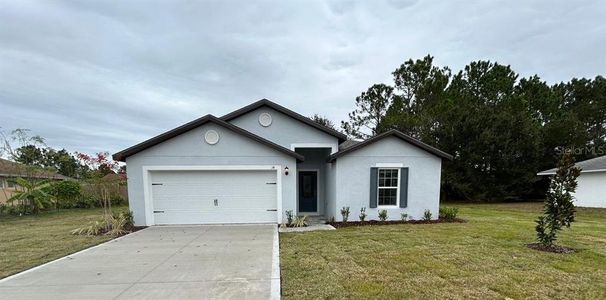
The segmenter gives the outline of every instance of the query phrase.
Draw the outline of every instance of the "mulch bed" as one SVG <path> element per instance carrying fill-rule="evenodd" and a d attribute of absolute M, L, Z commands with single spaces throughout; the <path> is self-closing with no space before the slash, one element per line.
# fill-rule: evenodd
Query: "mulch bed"
<path fill-rule="evenodd" d="M 527 244 L 527 247 L 535 250 L 547 252 L 558 253 L 563 254 L 574 253 L 575 249 L 563 246 L 555 245 L 550 246 L 546 246 L 540 243 L 530 243 L 532 244 Z"/>
<path fill-rule="evenodd" d="M 467 220 L 457 218 L 453 220 L 440 219 L 427 221 L 425 220 L 413 220 L 405 221 L 399 220 L 387 221 L 371 220 L 362 222 L 360 221 L 349 221 L 345 223 L 341 222 L 328 222 L 326 223 L 336 228 L 352 227 L 365 226 L 389 225 L 406 224 L 427 224 L 450 223 L 465 223 Z"/>

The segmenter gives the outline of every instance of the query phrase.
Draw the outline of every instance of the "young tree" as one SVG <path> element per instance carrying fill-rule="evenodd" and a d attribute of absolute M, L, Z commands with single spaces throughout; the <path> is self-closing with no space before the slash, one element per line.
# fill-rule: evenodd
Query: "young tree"
<path fill-rule="evenodd" d="M 348 122 L 342 121 L 341 126 L 345 133 L 349 136 L 355 138 L 367 138 L 375 135 L 379 133 L 379 126 L 393 100 L 393 87 L 383 84 L 375 84 L 356 98 L 356 109 L 352 112 L 348 114 L 350 120 Z"/>
<path fill-rule="evenodd" d="M 547 193 L 544 208 L 544 215 L 539 217 L 536 221 L 537 240 L 546 247 L 552 247 L 557 237 L 558 232 L 564 227 L 570 227 L 575 217 L 575 208 L 573 202 L 573 196 L 570 194 L 575 192 L 577 185 L 577 178 L 580 174 L 580 169 L 574 166 L 574 158 L 572 152 L 568 151 L 563 154 L 558 166 L 556 173 L 551 179 L 550 187 Z"/>
<path fill-rule="evenodd" d="M 92 171 L 92 177 L 88 180 L 94 192 L 100 199 L 103 209 L 104 224 L 108 232 L 111 228 L 111 222 L 113 219 L 111 204 L 111 199 L 112 191 L 116 190 L 120 183 L 120 179 L 110 176 L 104 176 L 110 173 L 118 173 L 120 168 L 117 162 L 111 160 L 108 152 L 99 152 L 93 156 L 82 153 L 77 153 L 77 158 Z"/>

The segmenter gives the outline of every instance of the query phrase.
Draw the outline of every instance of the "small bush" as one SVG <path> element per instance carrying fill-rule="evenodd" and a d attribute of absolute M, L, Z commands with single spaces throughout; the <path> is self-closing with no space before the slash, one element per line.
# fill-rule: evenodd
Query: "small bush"
<path fill-rule="evenodd" d="M 292 226 L 293 227 L 306 227 L 307 225 L 307 216 L 296 216 L 293 221 Z"/>
<path fill-rule="evenodd" d="M 430 210 L 426 209 L 424 212 L 423 220 L 426 221 L 430 221 L 432 218 L 432 214 Z"/>
<path fill-rule="evenodd" d="M 99 202 L 93 197 L 88 195 L 81 195 L 81 196 L 77 198 L 73 204 L 74 206 L 72 207 L 77 208 L 90 208 L 97 207 L 99 206 Z"/>
<path fill-rule="evenodd" d="M 92 222 L 88 225 L 83 227 L 72 230 L 71 233 L 75 235 L 106 235 L 117 236 L 122 235 L 131 231 L 133 226 L 133 217 L 132 212 L 122 212 L 118 214 L 114 214 L 107 218 L 101 220 L 97 220 Z"/>
<path fill-rule="evenodd" d="M 16 205 L 2 204 L 0 204 L 0 214 L 15 215 L 20 215 L 22 214 L 22 210 L 18 208 L 20 207 Z"/>
<path fill-rule="evenodd" d="M 440 219 L 444 219 L 450 221 L 452 221 L 456 219 L 458 214 L 458 208 L 450 207 L 444 207 L 439 209 L 439 217 Z"/>
<path fill-rule="evenodd" d="M 366 207 L 361 207 L 360 211 L 359 218 L 361 222 L 364 222 L 367 215 L 365 212 L 366 211 Z"/>
<path fill-rule="evenodd" d="M 402 221 L 406 221 L 408 218 L 408 214 L 406 213 L 401 213 L 401 219 Z"/>
<path fill-rule="evenodd" d="M 378 215 L 379 219 L 382 221 L 386 221 L 388 217 L 387 210 L 383 209 L 384 210 L 379 210 Z"/>
<path fill-rule="evenodd" d="M 350 209 L 347 205 L 347 207 L 343 207 L 340 211 L 343 219 L 343 222 L 347 222 L 350 213 Z"/>
<path fill-rule="evenodd" d="M 48 192 L 56 198 L 58 208 L 74 208 L 77 200 L 81 194 L 81 186 L 78 181 L 70 180 L 65 180 L 61 181 L 52 182 L 48 187 Z"/>
<path fill-rule="evenodd" d="M 286 210 L 285 213 L 287 220 L 287 225 L 291 225 L 293 222 L 293 210 Z"/>
<path fill-rule="evenodd" d="M 117 194 L 115 194 L 110 197 L 111 206 L 112 205 L 125 205 L 127 201 L 121 196 Z"/>

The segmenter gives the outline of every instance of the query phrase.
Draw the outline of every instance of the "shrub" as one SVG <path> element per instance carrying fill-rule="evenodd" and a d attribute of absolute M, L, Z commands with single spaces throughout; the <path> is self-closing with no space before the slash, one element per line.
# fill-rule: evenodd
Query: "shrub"
<path fill-rule="evenodd" d="M 80 195 L 82 196 L 78 197 L 74 203 L 74 208 L 89 208 L 98 207 L 99 205 L 99 201 L 98 201 L 93 197 L 89 195 Z"/>
<path fill-rule="evenodd" d="M 366 211 L 366 207 L 361 207 L 360 211 L 359 218 L 361 222 L 364 222 L 367 215 L 365 212 Z"/>
<path fill-rule="evenodd" d="M 303 227 L 307 226 L 306 219 L 307 221 L 307 216 L 296 216 L 293 221 L 292 226 L 293 227 Z"/>
<path fill-rule="evenodd" d="M 15 215 L 20 215 L 22 212 L 23 211 L 19 209 L 19 206 L 6 204 L 0 204 L 0 214 Z"/>
<path fill-rule="evenodd" d="M 439 209 L 439 217 L 440 219 L 444 219 L 450 221 L 451 221 L 455 220 L 458 214 L 458 208 L 450 207 L 444 207 Z"/>
<path fill-rule="evenodd" d="M 350 213 L 350 209 L 347 205 L 347 207 L 344 207 L 340 210 L 343 220 L 344 223 L 348 221 L 348 218 Z"/>
<path fill-rule="evenodd" d="M 430 210 L 428 209 L 427 208 L 424 212 L 423 220 L 426 221 L 430 221 L 432 218 L 432 214 Z"/>
<path fill-rule="evenodd" d="M 78 181 L 70 180 L 64 180 L 51 183 L 48 188 L 48 192 L 56 197 L 57 203 L 58 208 L 72 208 L 76 207 L 76 203 L 81 194 L 81 186 Z"/>
<path fill-rule="evenodd" d="M 402 221 L 406 221 L 408 217 L 408 214 L 406 213 L 401 213 L 401 219 Z"/>
<path fill-rule="evenodd" d="M 379 210 L 378 215 L 379 219 L 382 221 L 386 221 L 388 217 L 387 210 L 383 209 L 384 210 Z"/>
<path fill-rule="evenodd" d="M 118 214 L 114 214 L 108 217 L 98 220 L 92 222 L 88 225 L 83 227 L 72 230 L 71 233 L 75 235 L 105 235 L 118 236 L 130 232 L 133 226 L 133 217 L 132 212 L 122 212 Z"/>
<path fill-rule="evenodd" d="M 285 213 L 287 220 L 287 225 L 291 225 L 293 222 L 293 211 L 291 210 L 286 210 Z"/>
<path fill-rule="evenodd" d="M 112 205 L 124 205 L 126 204 L 126 200 L 121 196 L 117 194 L 115 194 L 110 197 L 111 206 Z"/>

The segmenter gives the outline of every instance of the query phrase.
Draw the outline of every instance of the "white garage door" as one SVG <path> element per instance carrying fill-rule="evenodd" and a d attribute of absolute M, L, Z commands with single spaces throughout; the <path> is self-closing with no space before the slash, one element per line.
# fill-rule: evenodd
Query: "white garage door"
<path fill-rule="evenodd" d="M 152 197 L 155 224 L 201 224 L 224 223 L 246 223 L 277 222 L 277 198 L 276 171 L 159 171 L 151 173 Z"/>

